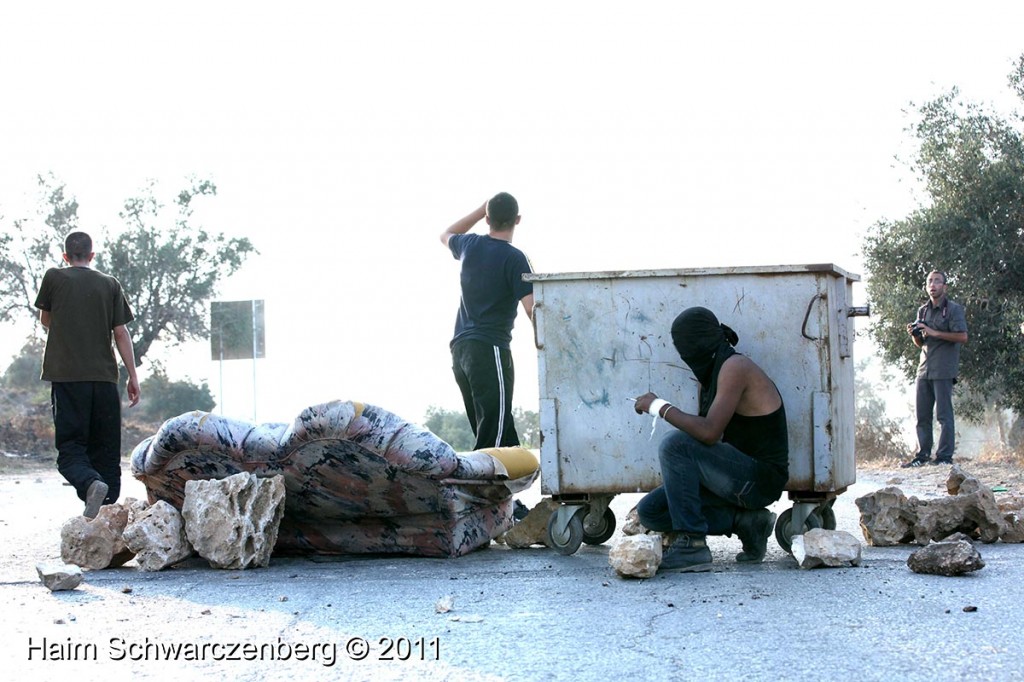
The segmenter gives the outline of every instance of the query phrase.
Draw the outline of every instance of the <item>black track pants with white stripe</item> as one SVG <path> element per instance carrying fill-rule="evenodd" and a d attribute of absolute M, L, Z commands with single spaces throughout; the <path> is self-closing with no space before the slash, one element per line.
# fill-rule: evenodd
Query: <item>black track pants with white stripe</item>
<path fill-rule="evenodd" d="M 483 341 L 470 339 L 457 342 L 452 348 L 453 372 L 463 397 L 466 412 L 476 438 L 475 449 L 520 445 L 512 416 L 512 402 L 514 379 L 514 366 L 510 350 L 497 347 Z"/>

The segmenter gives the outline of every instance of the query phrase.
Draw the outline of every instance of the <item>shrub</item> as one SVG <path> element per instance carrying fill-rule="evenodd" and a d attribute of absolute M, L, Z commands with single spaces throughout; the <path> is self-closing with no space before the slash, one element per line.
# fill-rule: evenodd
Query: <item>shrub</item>
<path fill-rule="evenodd" d="M 142 419 L 159 422 L 181 414 L 196 410 L 205 411 L 212 411 L 216 405 L 207 383 L 197 385 L 188 380 L 174 381 L 169 379 L 162 367 L 155 365 L 151 374 L 141 384 L 142 399 L 139 404 L 137 416 Z"/>
<path fill-rule="evenodd" d="M 875 386 L 863 378 L 867 363 L 861 363 L 858 367 L 857 377 L 855 381 L 855 445 L 856 459 L 860 462 L 878 460 L 895 460 L 907 458 L 909 449 L 903 438 L 901 422 L 887 414 L 885 401 L 877 395 Z"/>

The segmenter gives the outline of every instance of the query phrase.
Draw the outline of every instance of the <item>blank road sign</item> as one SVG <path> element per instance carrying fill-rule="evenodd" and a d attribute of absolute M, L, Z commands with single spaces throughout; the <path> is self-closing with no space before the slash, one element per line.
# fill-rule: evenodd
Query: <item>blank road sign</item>
<path fill-rule="evenodd" d="M 245 301 L 211 301 L 211 360 L 250 359 L 265 358 L 265 335 L 264 300 L 247 300 Z"/>

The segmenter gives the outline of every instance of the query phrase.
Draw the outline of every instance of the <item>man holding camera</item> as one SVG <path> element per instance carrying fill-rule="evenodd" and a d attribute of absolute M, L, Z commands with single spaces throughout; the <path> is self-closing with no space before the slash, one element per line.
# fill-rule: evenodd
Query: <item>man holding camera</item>
<path fill-rule="evenodd" d="M 928 274 L 925 287 L 930 300 L 918 309 L 916 320 L 907 325 L 907 331 L 915 344 L 921 349 L 916 386 L 916 428 L 919 446 L 917 454 L 912 460 L 902 465 L 905 468 L 919 467 L 925 464 L 945 465 L 952 464 L 955 437 L 954 416 L 952 404 L 952 391 L 958 371 L 960 346 L 968 341 L 967 327 L 964 308 L 946 296 L 947 280 L 945 272 L 933 271 Z M 940 434 L 934 460 L 930 460 L 933 441 L 933 411 L 940 427 Z"/>

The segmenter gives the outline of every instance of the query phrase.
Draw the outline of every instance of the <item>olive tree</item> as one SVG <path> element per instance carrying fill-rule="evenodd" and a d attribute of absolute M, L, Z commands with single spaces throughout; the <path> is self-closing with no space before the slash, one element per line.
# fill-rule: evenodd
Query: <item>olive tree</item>
<path fill-rule="evenodd" d="M 156 196 L 152 182 L 138 196 L 127 199 L 120 214 L 125 229 L 110 239 L 105 253 L 97 255 L 97 266 L 119 278 L 137 317 L 130 326 L 136 359 L 143 357 L 157 339 L 174 342 L 205 338 L 209 333 L 206 305 L 215 294 L 219 283 L 239 269 L 247 256 L 256 250 L 247 238 L 228 238 L 220 233 L 209 231 L 193 219 L 194 205 L 198 198 L 216 195 L 216 187 L 211 181 L 194 181 L 176 195 L 170 215 Z"/>

